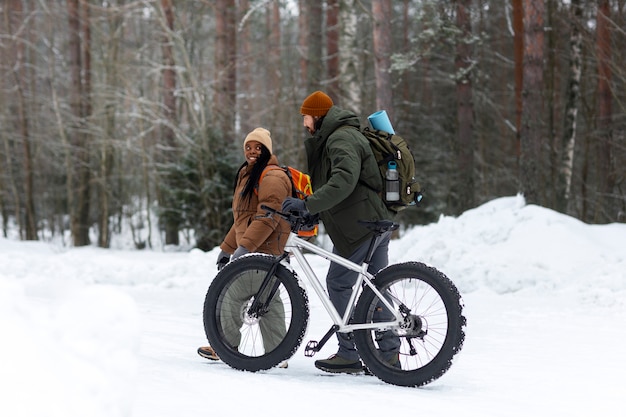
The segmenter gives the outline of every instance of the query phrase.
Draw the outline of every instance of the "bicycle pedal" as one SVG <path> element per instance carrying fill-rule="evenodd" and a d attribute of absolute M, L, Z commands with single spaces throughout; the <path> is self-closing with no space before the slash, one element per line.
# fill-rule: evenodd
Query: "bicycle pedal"
<path fill-rule="evenodd" d="M 312 357 L 313 355 L 319 351 L 318 346 L 319 345 L 317 341 L 309 341 L 306 346 L 304 351 L 304 355 L 307 357 Z"/>

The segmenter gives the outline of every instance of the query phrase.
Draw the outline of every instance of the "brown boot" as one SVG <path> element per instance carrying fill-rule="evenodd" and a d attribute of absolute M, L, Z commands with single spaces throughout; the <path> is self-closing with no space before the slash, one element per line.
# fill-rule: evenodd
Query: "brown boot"
<path fill-rule="evenodd" d="M 197 353 L 204 358 L 215 361 L 219 360 L 219 358 L 211 346 L 203 346 L 205 347 L 200 347 L 197 349 Z"/>

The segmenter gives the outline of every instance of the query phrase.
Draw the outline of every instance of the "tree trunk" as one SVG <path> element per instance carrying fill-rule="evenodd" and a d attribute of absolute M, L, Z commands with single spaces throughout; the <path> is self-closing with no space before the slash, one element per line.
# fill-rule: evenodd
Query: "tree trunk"
<path fill-rule="evenodd" d="M 274 1 L 269 5 L 268 16 L 268 23 L 269 41 L 267 45 L 268 48 L 267 53 L 269 65 L 268 77 L 269 81 L 265 93 L 272 97 L 281 97 L 280 91 L 281 89 L 281 60 L 280 56 L 281 52 L 281 36 L 280 13 L 280 5 L 278 1 Z M 260 126 L 267 125 L 267 120 L 264 125 L 263 122 Z"/>
<path fill-rule="evenodd" d="M 252 79 L 253 75 L 251 36 L 250 24 L 246 20 L 239 28 L 239 32 L 237 45 L 239 52 L 239 58 L 237 61 L 237 76 L 238 90 L 240 93 L 237 98 L 238 106 L 238 113 L 240 117 L 241 132 L 251 132 L 255 127 L 260 125 L 258 117 L 253 110 L 252 99 L 254 95 L 253 88 L 254 83 Z M 250 6 L 249 0 L 241 0 L 239 3 L 238 20 L 241 21 L 246 14 Z"/>
<path fill-rule="evenodd" d="M 236 75 L 237 61 L 236 36 L 236 25 L 235 21 L 236 9 L 235 0 L 216 0 L 215 5 L 216 26 L 215 61 L 214 59 L 216 77 L 215 84 L 215 97 L 213 109 L 216 116 L 214 122 L 224 137 L 234 141 L 235 135 L 235 116 L 234 111 L 236 103 L 236 89 L 237 79 Z"/>
<path fill-rule="evenodd" d="M 609 0 L 599 0 L 597 16 L 597 32 L 596 49 L 598 56 L 598 135 L 596 147 L 597 151 L 597 168 L 598 194 L 595 200 L 594 222 L 606 223 L 613 220 L 610 197 L 615 181 L 611 160 L 612 120 L 612 105 L 611 82 L 612 75 L 611 64 L 611 55 L 610 10 Z"/>
<path fill-rule="evenodd" d="M 458 179 L 457 183 L 459 200 L 458 205 L 458 213 L 474 207 L 474 119 L 473 98 L 471 74 L 474 65 L 472 55 L 472 34 L 470 16 L 470 10 L 471 0 L 457 0 L 457 26 L 462 35 L 457 41 L 455 67 L 456 65 L 457 115 L 458 147 Z"/>
<path fill-rule="evenodd" d="M 323 90 L 322 82 L 325 80 L 325 69 L 323 63 L 323 52 L 322 48 L 323 42 L 323 1 L 311 1 L 306 4 L 308 12 L 305 16 L 308 20 L 308 32 L 307 65 L 307 95 L 315 90 Z"/>
<path fill-rule="evenodd" d="M 514 89 L 515 93 L 515 116 L 516 138 L 516 154 L 519 159 L 521 153 L 520 146 L 521 119 L 522 115 L 522 91 L 523 85 L 524 61 L 524 10 L 522 0 L 512 0 L 513 6 L 514 51 L 514 56 L 515 68 L 514 73 L 515 85 Z"/>
<path fill-rule="evenodd" d="M 309 28 L 308 9 L 310 6 L 310 1 L 304 0 L 299 0 L 298 3 L 298 28 L 299 26 L 298 39 L 299 65 L 300 79 L 304 81 L 306 90 L 304 93 L 305 98 L 309 93 L 310 86 L 309 81 L 310 72 L 308 68 L 309 56 L 308 49 L 309 51 Z"/>
<path fill-rule="evenodd" d="M 524 0 L 524 68 L 522 98 L 522 119 L 520 136 L 521 146 L 520 171 L 521 187 L 528 203 L 541 205 L 539 188 L 543 185 L 541 171 L 545 168 L 542 162 L 545 158 L 542 140 L 544 133 L 542 129 L 543 109 L 543 74 L 544 42 L 543 23 L 544 5 L 543 0 Z"/>
<path fill-rule="evenodd" d="M 344 107 L 352 109 L 360 114 L 362 110 L 362 95 L 361 91 L 363 87 L 361 60 L 354 58 L 362 53 L 357 48 L 358 14 L 355 5 L 355 0 L 343 0 L 343 6 L 339 10 L 339 26 L 341 31 L 338 38 L 339 44 L 338 52 L 340 55 L 339 65 L 341 82 L 339 84 L 340 92 L 339 99 Z"/>
<path fill-rule="evenodd" d="M 372 0 L 373 30 L 373 40 L 375 63 L 376 95 L 376 110 L 386 110 L 386 111 L 392 123 L 394 122 L 394 113 L 392 95 L 393 90 L 390 71 L 391 65 L 390 55 L 392 51 L 392 43 L 390 27 L 392 16 L 391 0 Z"/>
<path fill-rule="evenodd" d="M 326 13 L 326 26 L 327 62 L 326 66 L 328 79 L 326 91 L 328 95 L 336 100 L 340 97 L 340 83 L 339 60 L 339 32 L 340 28 L 338 23 L 339 13 L 339 0 L 327 0 Z"/>
<path fill-rule="evenodd" d="M 90 243 L 89 233 L 90 185 L 89 154 L 88 146 L 86 142 L 85 124 L 86 120 L 88 100 L 88 60 L 90 52 L 88 22 L 81 25 L 81 20 L 80 0 L 68 0 L 67 5 L 69 19 L 68 23 L 69 31 L 69 62 L 72 85 L 70 96 L 70 105 L 74 119 L 73 128 L 71 132 L 71 141 L 72 149 L 67 150 L 73 155 L 73 165 L 67 168 L 75 173 L 75 175 L 68 175 L 68 180 L 74 179 L 75 182 L 69 184 L 69 192 L 74 195 L 74 201 L 73 212 L 70 217 L 71 227 L 74 246 L 84 246 Z M 81 38 L 84 38 L 85 45 L 81 45 Z"/>
<path fill-rule="evenodd" d="M 22 142 L 24 187 L 22 191 L 24 206 L 24 236 L 26 240 L 37 240 L 37 221 L 35 209 L 33 185 L 34 181 L 34 173 L 32 160 L 31 143 L 29 128 L 29 122 L 25 92 L 27 81 L 27 67 L 25 57 L 25 47 L 26 41 L 19 37 L 18 30 L 24 26 L 29 26 L 23 14 L 22 0 L 11 0 L 7 12 L 9 13 L 8 30 L 13 36 L 13 57 L 11 61 L 12 75 L 15 85 L 16 94 L 15 101 L 17 109 L 17 123 L 19 127 L 19 136 Z"/>
<path fill-rule="evenodd" d="M 160 194 L 162 207 L 164 211 L 165 245 L 179 245 L 179 231 L 180 217 L 175 208 L 175 190 L 176 184 L 172 177 L 173 165 L 177 163 L 177 157 L 174 128 L 177 124 L 176 111 L 176 100 L 175 96 L 176 82 L 175 62 L 173 52 L 173 40 L 171 34 L 174 30 L 174 19 L 172 7 L 172 0 L 161 0 L 161 5 L 165 26 L 162 45 L 161 44 L 163 67 L 162 75 L 163 83 L 163 98 L 164 122 L 161 128 L 161 143 L 164 150 L 162 157 L 164 171 L 160 183 L 162 190 Z M 233 107 L 230 107 L 231 112 Z"/>
<path fill-rule="evenodd" d="M 111 237 L 111 218 L 114 213 L 114 202 L 119 202 L 124 187 L 122 181 L 115 183 L 113 179 L 113 170 L 115 166 L 115 160 L 116 152 L 113 143 L 116 133 L 116 108 L 114 99 L 105 97 L 104 111 L 105 135 L 100 146 L 97 188 L 98 188 L 98 246 L 104 248 L 110 247 Z M 104 74 L 106 85 L 111 89 L 118 89 L 120 81 L 119 72 L 120 61 L 119 56 L 122 20 L 121 15 L 114 13 L 110 13 L 107 18 L 110 35 L 108 42 L 104 47 L 106 51 L 106 60 L 104 64 Z M 119 177 L 123 177 L 120 166 Z M 117 212 L 121 211 L 118 206 Z"/>
<path fill-rule="evenodd" d="M 547 207 L 554 208 L 556 204 L 556 197 L 554 192 L 558 179 L 558 156 L 560 145 L 557 141 L 555 123 L 555 114 L 557 103 L 556 97 L 557 93 L 555 80 L 556 76 L 556 64 L 557 60 L 555 48 L 556 42 L 556 34 L 554 30 L 547 30 L 547 42 L 544 74 L 545 80 L 545 91 L 546 115 L 547 119 L 546 134 L 546 142 L 549 146 L 548 151 L 548 165 L 546 169 L 549 173 L 545 178 L 546 180 L 541 188 L 541 199 Z M 555 0 L 545 0 L 547 21 L 545 26 L 549 28 L 554 28 L 554 12 Z"/>
<path fill-rule="evenodd" d="M 571 192 L 571 187 L 573 171 L 575 142 L 576 138 L 576 122 L 578 110 L 578 105 L 580 93 L 581 69 L 581 60 L 582 38 L 579 25 L 582 25 L 582 9 L 580 5 L 580 0 L 572 0 L 571 5 L 572 12 L 570 42 L 570 60 L 568 82 L 566 97 L 564 120 L 564 125 L 558 182 L 556 192 L 557 198 L 556 203 L 556 209 L 561 212 L 567 213 Z"/>

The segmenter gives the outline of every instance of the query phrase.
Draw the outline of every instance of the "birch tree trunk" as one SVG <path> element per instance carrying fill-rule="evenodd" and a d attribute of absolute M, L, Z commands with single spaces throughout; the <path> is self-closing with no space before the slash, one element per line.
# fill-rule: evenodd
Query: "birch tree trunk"
<path fill-rule="evenodd" d="M 373 29 L 373 42 L 375 62 L 376 96 L 376 110 L 386 110 L 386 111 L 392 123 L 394 122 L 394 113 L 392 95 L 393 91 L 390 72 L 391 64 L 390 56 L 392 49 L 391 31 L 388 29 L 391 25 L 392 13 L 391 0 L 372 0 Z"/>
<path fill-rule="evenodd" d="M 580 0 L 571 0 L 571 12 L 570 47 L 570 60 L 568 82 L 566 97 L 564 120 L 564 124 L 558 182 L 556 193 L 556 209 L 561 212 L 567 213 L 571 192 L 571 187 L 573 171 L 575 142 L 576 140 L 576 125 L 580 93 L 581 69 L 581 60 L 582 38 L 580 30 L 580 25 L 582 25 L 582 9 L 580 4 Z"/>
<path fill-rule="evenodd" d="M 340 34 L 338 39 L 340 60 L 339 61 L 341 81 L 339 85 L 340 91 L 339 98 L 342 105 L 359 113 L 362 111 L 362 97 L 361 86 L 363 85 L 361 60 L 354 58 L 360 54 L 357 50 L 357 28 L 358 18 L 355 4 L 355 0 L 343 0 L 342 5 L 339 10 Z"/>

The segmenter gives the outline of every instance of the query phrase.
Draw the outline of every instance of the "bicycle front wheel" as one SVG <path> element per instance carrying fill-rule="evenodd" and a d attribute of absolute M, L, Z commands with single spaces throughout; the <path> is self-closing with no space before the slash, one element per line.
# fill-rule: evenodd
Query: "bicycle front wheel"
<path fill-rule="evenodd" d="M 292 356 L 301 344 L 308 323 L 309 307 L 307 295 L 294 273 L 279 263 L 273 274 L 267 275 L 275 263 L 275 257 L 268 255 L 256 254 L 238 259 L 228 264 L 218 273 L 208 289 L 205 300 L 203 314 L 204 326 L 207 339 L 222 361 L 236 369 L 254 372 L 271 368 Z M 263 291 L 259 292 L 260 288 L 267 276 L 268 284 Z"/>
<path fill-rule="evenodd" d="M 402 325 L 396 327 L 373 330 L 355 330 L 355 344 L 362 359 L 369 371 L 385 382 L 402 386 L 421 386 L 433 381 L 443 375 L 450 367 L 454 356 L 461 350 L 465 336 L 464 329 L 466 321 L 462 311 L 463 303 L 459 293 L 453 282 L 441 272 L 422 263 L 410 262 L 389 266 L 378 273 L 374 280 L 377 287 L 385 297 L 404 318 Z M 368 323 L 386 321 L 393 321 L 393 315 L 382 303 L 370 288 L 365 288 L 357 303 L 354 315 L 355 323 Z"/>

